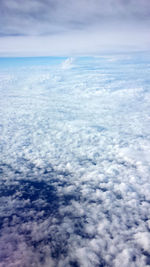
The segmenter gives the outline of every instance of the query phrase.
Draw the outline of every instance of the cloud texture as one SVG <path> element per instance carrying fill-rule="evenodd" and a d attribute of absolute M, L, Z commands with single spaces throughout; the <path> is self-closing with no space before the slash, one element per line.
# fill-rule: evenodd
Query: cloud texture
<path fill-rule="evenodd" d="M 110 0 L 106 1 L 98 0 L 80 0 L 82 1 L 64 0 L 60 1 L 56 0 L 46 0 L 42 1 L 38 0 L 29 1 L 15 0 L 2 0 L 0 4 L 0 36 L 2 37 L 6 45 L 10 41 L 5 37 L 10 36 L 14 37 L 11 40 L 12 47 L 10 46 L 3 51 L 3 45 L 0 46 L 0 50 L 1 54 L 11 53 L 15 54 L 13 47 L 14 45 L 19 51 L 19 40 L 22 39 L 22 45 L 25 51 L 22 51 L 22 56 L 26 51 L 28 55 L 31 51 L 31 54 L 35 50 L 38 54 L 45 51 L 46 55 L 50 55 L 56 53 L 60 54 L 65 53 L 84 53 L 82 52 L 92 53 L 100 51 L 107 45 L 109 50 L 116 48 L 118 50 L 120 45 L 123 51 L 122 42 L 122 37 L 127 50 L 135 48 L 142 49 L 148 49 L 149 41 L 150 13 L 150 4 L 148 0 L 131 0 L 127 1 L 121 0 Z M 47 51 L 43 40 L 41 45 L 41 39 L 43 36 L 47 36 L 49 51 Z M 86 43 L 93 39 L 93 43 L 89 50 L 86 44 Z M 26 49 L 31 43 L 31 50 Z M 33 40 L 33 36 L 37 38 L 35 42 Z M 34 50 L 32 48 L 32 42 L 34 44 Z M 56 45 L 56 52 L 53 50 Z M 94 46 L 95 42 L 98 48 Z M 73 46 L 74 42 L 77 46 Z M 81 47 L 81 43 L 83 44 L 83 48 Z"/>
<path fill-rule="evenodd" d="M 72 1 L 74 0 L 65 1 L 67 0 L 57 1 L 51 0 L 41 1 L 37 0 L 31 1 L 6 0 L 1 2 L 1 11 L 4 16 L 1 16 L 2 26 L 2 34 L 45 34 L 53 32 L 54 33 L 58 31 L 63 31 L 71 29 L 83 29 L 92 25 L 97 24 L 102 27 L 107 24 L 112 23 L 112 21 L 123 21 L 127 23 L 134 21 L 139 21 L 141 22 L 149 20 L 150 14 L 150 5 L 148 0 L 139 0 L 137 1 L 133 0 L 127 1 L 119 0 L 115 1 L 111 0 L 106 1 L 96 0 L 92 1 L 90 0 Z"/>
<path fill-rule="evenodd" d="M 1 267 L 20 266 L 26 267 L 33 266 L 55 266 L 62 267 L 79 266 L 83 267 L 112 266 L 142 266 L 149 266 L 150 262 L 150 184 L 149 180 L 150 162 L 150 128 L 149 124 L 150 112 L 149 72 L 150 68 L 147 55 L 135 54 L 131 55 L 115 55 L 91 58 L 63 58 L 9 59 L 1 59 L 0 74 L 1 79 L 0 88 L 1 99 L 0 104 L 1 129 L 0 194 L 0 251 Z"/>

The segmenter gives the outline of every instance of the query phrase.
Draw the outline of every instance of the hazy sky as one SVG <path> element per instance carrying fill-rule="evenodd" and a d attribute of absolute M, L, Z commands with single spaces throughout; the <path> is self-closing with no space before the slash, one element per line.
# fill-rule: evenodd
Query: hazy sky
<path fill-rule="evenodd" d="M 150 0 L 0 0 L 0 55 L 59 55 L 82 54 L 97 54 L 102 51 L 110 51 L 147 50 L 150 46 Z"/>

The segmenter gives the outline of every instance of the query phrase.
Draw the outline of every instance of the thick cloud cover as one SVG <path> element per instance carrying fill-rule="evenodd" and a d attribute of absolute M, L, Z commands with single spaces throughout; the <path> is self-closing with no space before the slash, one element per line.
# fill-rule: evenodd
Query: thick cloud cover
<path fill-rule="evenodd" d="M 61 31 L 65 31 L 71 29 L 83 29 L 89 26 L 97 24 L 102 27 L 108 23 L 125 21 L 126 19 L 126 24 L 132 23 L 132 21 L 139 21 L 141 22 L 150 20 L 150 4 L 148 0 L 132 0 L 128 1 L 120 0 L 110 0 L 106 1 L 98 0 L 76 0 L 78 1 L 70 0 L 69 1 L 65 0 L 60 1 L 58 0 L 48 0 L 44 1 L 36 0 L 31 1 L 29 0 L 25 1 L 13 0 L 1 0 L 1 14 L 2 28 L 1 30 L 3 34 L 42 34 L 53 33 Z"/>
<path fill-rule="evenodd" d="M 0 51 L 1 55 L 13 54 L 24 55 L 32 53 L 49 55 L 56 54 L 66 54 L 66 55 L 75 53 L 82 54 L 83 52 L 92 53 L 101 51 L 103 49 L 119 49 L 123 50 L 125 46 L 126 50 L 137 49 L 148 49 L 150 42 L 149 38 L 150 18 L 150 4 L 149 0 L 131 0 L 127 1 L 121 0 L 110 0 L 106 1 L 100 0 L 60 0 L 31 0 L 22 1 L 24 0 L 1 0 L 0 5 L 0 34 L 1 38 L 0 47 Z M 45 36 L 47 37 L 46 44 L 48 45 L 45 45 Z M 5 38 L 11 36 L 11 39 Z M 89 46 L 86 44 L 90 42 Z M 20 45 L 22 50 L 20 52 Z M 91 38 L 93 41 L 91 44 Z"/>
<path fill-rule="evenodd" d="M 148 62 L 148 55 L 136 54 L 132 55 L 117 55 L 89 58 L 69 58 L 1 59 L 0 72 L 0 92 L 1 96 L 0 105 L 1 129 L 0 190 L 0 266 L 17 267 L 44 266 L 73 267 L 121 266 L 125 267 L 132 266 L 150 266 L 150 183 L 149 179 L 150 163 L 150 126 L 149 122 L 150 114 L 150 102 L 149 79 L 150 66 Z"/>

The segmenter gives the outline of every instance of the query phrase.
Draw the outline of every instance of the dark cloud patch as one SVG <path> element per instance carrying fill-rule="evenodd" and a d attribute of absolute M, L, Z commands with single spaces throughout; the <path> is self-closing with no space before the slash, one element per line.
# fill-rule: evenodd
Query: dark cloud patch
<path fill-rule="evenodd" d="M 49 257 L 55 259 L 56 263 L 63 255 L 63 257 L 67 256 L 68 246 L 68 239 L 70 234 L 59 229 L 61 226 L 63 219 L 59 211 L 63 205 L 66 207 L 70 205 L 72 200 L 79 200 L 79 192 L 76 194 L 67 194 L 59 196 L 56 186 L 52 185 L 57 182 L 57 186 L 67 187 L 68 183 L 63 181 L 63 184 L 57 179 L 52 179 L 58 175 L 55 171 L 48 172 L 43 170 L 42 181 L 38 181 L 41 175 L 40 171 L 36 180 L 31 167 L 30 179 L 22 180 L 21 175 L 28 177 L 28 174 L 17 172 L 10 166 L 7 164 L 1 164 L 1 177 L 4 177 L 3 167 L 9 172 L 10 168 L 14 178 L 11 183 L 7 183 L 6 177 L 0 182 L 0 201 L 3 208 L 1 206 L 0 224 L 2 244 L 1 242 L 0 245 L 1 249 L 0 256 L 1 261 L 5 264 L 13 259 L 15 252 L 19 251 L 19 245 L 18 241 L 22 240 L 21 242 L 37 255 L 39 252 L 38 265 L 40 266 L 45 263 L 45 259 L 46 255 L 44 251 L 42 253 L 41 248 L 48 246 Z M 66 214 L 68 216 L 74 221 L 74 226 L 79 235 L 80 233 L 81 218 L 75 217 L 71 212 Z M 46 229 L 45 227 L 40 230 L 36 233 L 33 226 L 35 222 L 37 226 L 46 224 Z M 36 264 L 35 259 L 31 260 L 29 256 L 27 260 L 22 266 L 26 266 L 26 264 Z M 10 249 L 8 252 L 3 243 L 3 242 L 8 242 Z M 49 175 L 49 182 L 44 180 L 44 176 L 46 179 L 46 175 Z M 20 177 L 20 179 L 15 180 L 16 172 Z M 63 171 L 58 173 L 62 175 L 66 175 Z M 42 231 L 46 231 L 46 234 Z M 6 236 L 9 235 L 9 238 Z"/>

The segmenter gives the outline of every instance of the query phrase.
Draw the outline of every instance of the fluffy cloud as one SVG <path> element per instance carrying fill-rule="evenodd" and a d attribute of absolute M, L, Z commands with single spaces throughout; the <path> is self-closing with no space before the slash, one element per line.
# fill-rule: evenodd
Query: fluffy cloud
<path fill-rule="evenodd" d="M 116 55 L 91 58 L 75 58 L 70 68 L 62 68 L 71 63 L 72 59 L 51 58 L 25 59 L 6 59 L 0 70 L 1 81 L 0 86 L 1 148 L 0 176 L 0 214 L 1 218 L 0 255 L 2 267 L 7 266 L 84 266 L 148 266 L 150 257 L 149 245 L 150 241 L 149 231 L 150 227 L 149 168 L 150 149 L 149 140 L 149 101 L 147 55 Z"/>

